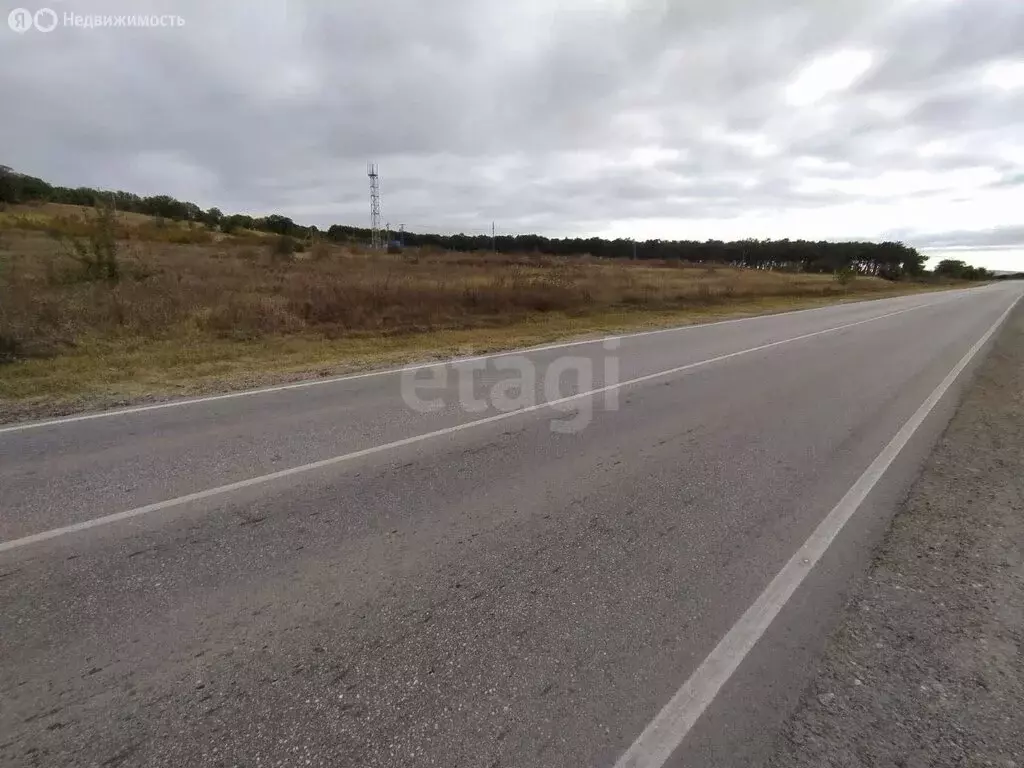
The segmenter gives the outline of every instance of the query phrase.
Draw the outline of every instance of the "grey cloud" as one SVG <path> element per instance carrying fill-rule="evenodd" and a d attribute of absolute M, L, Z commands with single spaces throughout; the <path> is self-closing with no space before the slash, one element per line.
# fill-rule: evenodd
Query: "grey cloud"
<path fill-rule="evenodd" d="M 916 238 L 920 243 L 921 247 L 941 249 L 948 248 L 970 247 L 979 249 L 990 248 L 1017 248 L 1024 247 L 1024 225 L 1001 227 L 979 231 L 955 231 L 939 233 L 918 234 Z"/>
<path fill-rule="evenodd" d="M 802 191 L 805 179 L 865 180 L 894 169 L 934 173 L 988 166 L 1002 174 L 1001 189 L 1024 187 L 1018 156 L 1006 157 L 1003 145 L 1024 149 L 1024 96 L 981 88 L 978 69 L 992 58 L 1024 57 L 1024 7 L 1014 0 L 906 4 L 901 0 L 769 0 L 619 1 L 564 6 L 544 0 L 466 0 L 347 2 L 179 2 L 92 0 L 88 13 L 176 13 L 187 21 L 181 30 L 57 30 L 49 35 L 4 36 L 0 50 L 0 103 L 18 106 L 0 125 L 1 162 L 61 183 L 122 187 L 145 194 L 165 192 L 226 210 L 279 211 L 319 225 L 366 222 L 366 160 L 382 165 L 385 216 L 394 223 L 441 229 L 485 229 L 496 219 L 504 230 L 574 235 L 603 230 L 612 221 L 723 219 L 723 238 L 744 235 L 727 221 L 782 208 L 801 211 L 863 200 L 857 193 Z M 799 111 L 785 103 L 785 87 L 812 57 L 843 46 L 875 50 L 877 63 L 852 90 Z M 631 150 L 678 149 L 681 159 L 657 158 L 652 167 L 629 159 Z M 932 140 L 955 140 L 960 144 L 946 153 L 922 155 L 917 151 Z M 906 111 L 885 115 L 874 103 L 881 96 Z M 58 13 L 73 6 L 53 0 Z"/>
<path fill-rule="evenodd" d="M 967 82 L 977 84 L 977 67 L 989 61 L 1007 57 L 1020 57 L 1024 38 L 1024 8 L 1021 4 L 1002 0 L 971 0 L 971 2 L 922 2 L 911 4 L 905 12 L 896 14 L 892 24 L 878 30 L 878 40 L 885 49 L 883 62 L 870 73 L 861 86 L 865 91 L 895 91 L 918 93 L 923 89 L 940 87 L 950 80 L 963 78 Z"/>

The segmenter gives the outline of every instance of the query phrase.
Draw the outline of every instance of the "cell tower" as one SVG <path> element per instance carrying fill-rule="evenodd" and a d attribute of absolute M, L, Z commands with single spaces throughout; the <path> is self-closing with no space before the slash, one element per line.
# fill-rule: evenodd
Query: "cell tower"
<path fill-rule="evenodd" d="M 370 180 L 371 227 L 371 247 L 379 250 L 382 246 L 381 240 L 380 219 L 381 218 L 379 180 L 377 165 L 376 163 L 368 163 L 367 170 L 367 174 Z"/>

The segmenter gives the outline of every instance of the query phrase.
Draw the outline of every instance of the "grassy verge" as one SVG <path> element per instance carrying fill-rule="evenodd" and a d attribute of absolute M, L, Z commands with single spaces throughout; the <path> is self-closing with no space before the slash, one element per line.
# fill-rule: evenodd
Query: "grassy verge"
<path fill-rule="evenodd" d="M 211 339 L 198 334 L 161 340 L 85 338 L 72 351 L 54 358 L 27 360 L 0 367 L 0 421 L 58 415 L 72 412 L 168 398 L 235 390 L 401 364 L 509 349 L 600 334 L 695 323 L 821 306 L 864 298 L 858 295 L 842 297 L 747 299 L 717 306 L 676 310 L 627 309 L 603 312 L 579 318 L 555 312 L 499 327 L 439 330 L 390 336 L 366 335 L 332 339 L 297 336 L 274 336 L 253 340 Z M 878 298 L 913 292 L 903 289 L 880 294 Z"/>
<path fill-rule="evenodd" d="M 556 258 L 539 254 L 462 254 L 414 249 L 401 254 L 370 253 L 319 241 L 296 253 L 292 243 L 240 236 L 180 238 L 192 230 L 160 225 L 148 219 L 110 218 L 102 230 L 97 222 L 42 210 L 0 218 L 0 420 L 60 413 L 134 401 L 256 386 L 278 381 L 535 344 L 596 333 L 697 322 L 933 289 L 942 286 L 891 282 L 866 276 L 840 280 L 824 275 L 662 262 L 614 262 L 589 258 Z"/>

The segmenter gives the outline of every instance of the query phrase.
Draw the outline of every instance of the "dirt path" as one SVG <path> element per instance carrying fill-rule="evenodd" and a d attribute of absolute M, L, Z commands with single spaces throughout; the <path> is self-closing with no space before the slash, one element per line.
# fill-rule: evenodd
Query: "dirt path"
<path fill-rule="evenodd" d="M 1005 768 L 1024 766 L 1024 309 L 1014 313 L 893 524 L 867 578 L 852 599 L 822 661 L 816 677 L 779 742 L 772 766 L 998 766 Z"/>

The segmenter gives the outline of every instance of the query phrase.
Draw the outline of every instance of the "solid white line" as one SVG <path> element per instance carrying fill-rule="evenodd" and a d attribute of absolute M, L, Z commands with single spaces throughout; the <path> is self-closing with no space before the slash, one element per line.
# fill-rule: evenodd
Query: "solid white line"
<path fill-rule="evenodd" d="M 886 301 L 891 299 L 872 299 L 771 314 L 765 314 L 706 323 L 698 323 L 583 340 L 569 341 L 460 358 L 454 358 L 394 368 L 317 379 L 216 395 L 198 397 L 57 418 L 48 420 L 16 424 L 0 428 L 0 434 L 61 425 L 212 402 L 326 385 L 366 378 L 396 374 L 527 353 L 532 353 L 666 333 L 688 331 L 709 327 L 832 309 L 838 307 L 865 304 L 876 301 Z M 892 297 L 898 299 L 911 297 Z"/>
<path fill-rule="evenodd" d="M 914 434 L 960 375 L 1003 323 L 1019 300 L 1019 295 L 1011 305 L 970 349 L 903 426 L 743 615 L 616 763 L 614 768 L 659 768 L 665 763 L 786 604 Z"/>
<path fill-rule="evenodd" d="M 511 418 L 659 378 L 692 370 L 726 360 L 847 329 L 921 309 L 942 302 L 933 302 L 806 334 L 753 347 L 665 370 L 538 404 L 376 446 L 189 494 L 179 497 L 45 531 L 0 543 L 0 553 L 74 533 L 114 523 L 263 484 L 279 479 L 339 464 L 379 453 Z"/>

